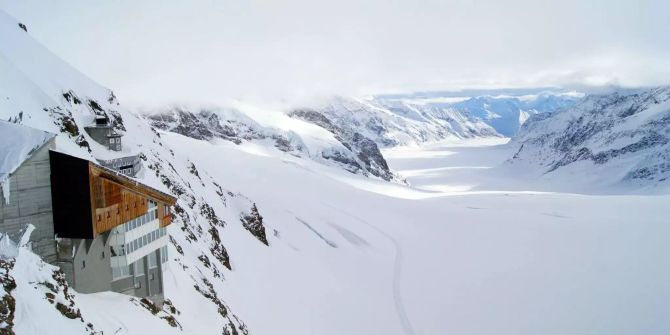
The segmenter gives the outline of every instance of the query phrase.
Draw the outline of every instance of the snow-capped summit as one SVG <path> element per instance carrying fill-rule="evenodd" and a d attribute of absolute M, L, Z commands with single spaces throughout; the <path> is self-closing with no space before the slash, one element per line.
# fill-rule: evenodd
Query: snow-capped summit
<path fill-rule="evenodd" d="M 588 96 L 574 106 L 554 113 L 534 115 L 523 125 L 511 144 L 518 146 L 518 151 L 510 161 L 513 165 L 555 178 L 571 178 L 574 183 L 587 184 L 609 187 L 617 185 L 635 189 L 644 188 L 662 188 L 670 185 L 670 86 L 646 89 L 622 90 L 614 93 Z"/>
<path fill-rule="evenodd" d="M 500 135 L 507 137 L 512 137 L 529 116 L 540 113 L 550 112 L 571 106 L 584 95 L 578 92 L 544 88 L 537 89 L 505 89 L 483 90 L 469 90 L 450 92 L 429 92 L 399 95 L 381 95 L 374 98 L 378 103 L 388 106 L 394 106 L 393 110 L 402 113 L 408 113 L 408 109 L 419 110 L 428 115 L 444 119 L 441 115 L 449 115 L 451 119 L 457 119 L 466 120 L 472 124 L 482 123 L 489 126 Z M 486 132 L 471 132 L 470 134 L 476 136 L 491 136 Z M 462 137 L 472 137 L 466 134 Z"/>
<path fill-rule="evenodd" d="M 491 127 L 480 121 L 463 114 L 451 110 L 399 101 L 336 97 L 310 107 L 329 119 L 338 127 L 359 133 L 373 140 L 381 147 L 389 147 L 405 145 L 413 145 L 442 140 L 448 138 L 465 138 L 499 136 Z"/>

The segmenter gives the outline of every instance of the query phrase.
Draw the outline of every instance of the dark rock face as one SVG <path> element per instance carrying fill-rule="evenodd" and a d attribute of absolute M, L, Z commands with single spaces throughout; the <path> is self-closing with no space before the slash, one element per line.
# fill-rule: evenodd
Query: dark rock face
<path fill-rule="evenodd" d="M 211 140 L 217 138 L 240 144 L 244 141 L 259 140 L 270 138 L 275 141 L 275 147 L 286 152 L 297 151 L 301 150 L 299 144 L 292 143 L 290 139 L 280 134 L 271 134 L 264 130 L 263 127 L 252 122 L 245 122 L 238 120 L 227 120 L 223 119 L 217 114 L 211 111 L 206 110 L 202 110 L 195 112 L 178 108 L 171 111 L 158 114 L 146 115 L 153 127 L 163 130 L 178 133 L 191 138 L 202 140 Z"/>
<path fill-rule="evenodd" d="M 153 127 L 201 140 L 223 139 L 238 144 L 246 141 L 263 140 L 270 140 L 277 149 L 298 156 L 311 157 L 316 159 L 320 157 L 333 163 L 352 173 L 367 175 L 373 175 L 388 181 L 394 179 L 393 175 L 375 142 L 362 134 L 336 125 L 328 118 L 322 114 L 313 110 L 306 109 L 292 111 L 291 116 L 317 125 L 331 132 L 337 140 L 343 147 L 324 148 L 318 155 L 311 155 L 306 151 L 301 138 L 295 134 L 261 126 L 254 121 L 242 115 L 233 113 L 227 114 L 220 114 L 207 110 L 193 111 L 177 108 L 163 113 L 146 115 Z"/>
<path fill-rule="evenodd" d="M 670 175 L 670 86 L 650 89 L 618 92 L 610 94 L 589 96 L 573 107 L 551 114 L 541 114 L 530 118 L 512 142 L 521 148 L 510 161 L 514 162 L 523 160 L 544 166 L 546 173 L 557 171 L 564 167 L 580 161 L 589 161 L 598 166 L 611 166 L 624 175 L 622 181 L 666 181 Z"/>
<path fill-rule="evenodd" d="M 354 157 L 345 153 L 337 151 L 322 154 L 324 158 L 333 160 L 346 166 L 349 171 L 356 172 L 362 170 L 383 179 L 388 181 L 393 179 L 393 175 L 388 166 L 376 143 L 372 140 L 355 131 L 343 128 L 336 125 L 329 119 L 321 113 L 317 111 L 309 109 L 298 109 L 289 113 L 290 116 L 299 119 L 315 124 L 331 132 L 342 145 L 354 154 Z"/>
<path fill-rule="evenodd" d="M 265 245 L 269 245 L 266 235 L 265 227 L 263 223 L 263 217 L 259 213 L 255 203 L 254 203 L 249 214 L 243 215 L 241 216 L 240 220 L 245 228 L 260 241 Z"/>
<path fill-rule="evenodd" d="M 216 137 L 231 141 L 237 144 L 241 142 L 234 130 L 229 127 L 225 127 L 220 124 L 217 116 L 205 111 L 201 111 L 197 113 L 177 109 L 173 112 L 153 115 L 148 116 L 152 125 L 156 128 L 181 134 L 193 138 L 201 140 L 210 140 Z"/>

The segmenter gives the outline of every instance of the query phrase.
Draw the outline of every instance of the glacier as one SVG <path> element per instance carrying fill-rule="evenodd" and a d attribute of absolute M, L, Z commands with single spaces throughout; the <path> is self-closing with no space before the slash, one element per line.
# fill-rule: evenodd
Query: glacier
<path fill-rule="evenodd" d="M 124 135 L 124 145 L 141 155 L 144 167 L 136 179 L 178 197 L 174 223 L 168 227 L 170 256 L 165 281 L 166 307 L 153 312 L 135 298 L 112 292 L 81 294 L 67 287 L 57 268 L 44 262 L 26 248 L 13 248 L 0 262 L 1 299 L 15 302 L 13 313 L 0 313 L 3 329 L 22 334 L 145 334 L 149 330 L 163 334 L 509 334 L 530 333 L 553 334 L 667 334 L 670 330 L 670 271 L 661 256 L 670 252 L 670 234 L 666 212 L 670 199 L 665 178 L 667 123 L 667 87 L 586 97 L 566 92 L 546 95 L 547 110 L 513 107 L 510 112 L 486 109 L 500 118 L 476 108 L 493 100 L 537 101 L 545 89 L 529 92 L 420 93 L 395 97 L 339 97 L 316 104 L 261 111 L 248 106 L 184 107 L 139 112 L 123 104 L 121 97 L 82 74 L 35 41 L 14 19 L 0 11 L 0 46 L 0 67 L 0 119 L 56 134 L 57 148 L 91 161 L 110 154 L 81 130 L 98 113 L 106 113 Z M 529 116 L 511 141 L 504 134 Z M 345 163 L 323 157 L 338 152 Z M 491 120 L 506 119 L 505 127 Z M 615 184 L 592 183 L 590 178 Z M 591 155 L 578 155 L 586 147 Z M 635 172 L 645 168 L 654 173 Z"/>

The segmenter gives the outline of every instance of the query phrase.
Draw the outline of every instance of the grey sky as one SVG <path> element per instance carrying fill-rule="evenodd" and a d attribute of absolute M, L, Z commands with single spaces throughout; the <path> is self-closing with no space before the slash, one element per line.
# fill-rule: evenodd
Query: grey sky
<path fill-rule="evenodd" d="M 123 101 L 139 104 L 162 104 L 172 102 L 219 102 L 228 98 L 292 98 L 332 93 L 353 94 L 467 87 L 532 86 L 588 84 L 651 85 L 670 83 L 670 0 L 629 1 L 549 1 L 517 0 L 457 1 L 341 0 L 333 1 L 287 0 L 218 1 L 210 0 L 169 1 L 159 0 L 70 0 L 66 1 L 0 0 L 0 7 L 28 25 L 30 33 L 57 54 L 96 80 L 113 89 Z"/>

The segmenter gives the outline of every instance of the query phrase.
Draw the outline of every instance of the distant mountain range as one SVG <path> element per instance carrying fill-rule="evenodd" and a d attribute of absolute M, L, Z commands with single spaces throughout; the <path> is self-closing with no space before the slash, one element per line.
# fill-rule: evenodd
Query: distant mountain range
<path fill-rule="evenodd" d="M 530 115 L 554 111 L 574 105 L 584 95 L 578 92 L 549 88 L 537 88 L 535 89 L 505 89 L 483 90 L 468 90 L 453 92 L 426 92 L 403 95 L 387 95 L 377 96 L 373 99 L 383 105 L 396 107 L 400 111 L 411 108 L 422 110 L 426 113 L 438 115 L 447 113 L 451 115 L 458 114 L 463 119 L 482 122 L 492 128 L 501 136 L 510 137 L 514 136 L 520 127 Z"/>
<path fill-rule="evenodd" d="M 519 147 L 517 153 L 510 159 L 510 163 L 531 173 L 556 177 L 565 181 L 580 184 L 589 183 L 604 187 L 613 186 L 622 186 L 628 189 L 647 188 L 660 188 L 670 183 L 670 86 L 645 89 L 621 90 L 607 94 L 589 95 L 573 106 L 550 113 L 534 115 L 523 125 L 511 144 Z"/>

